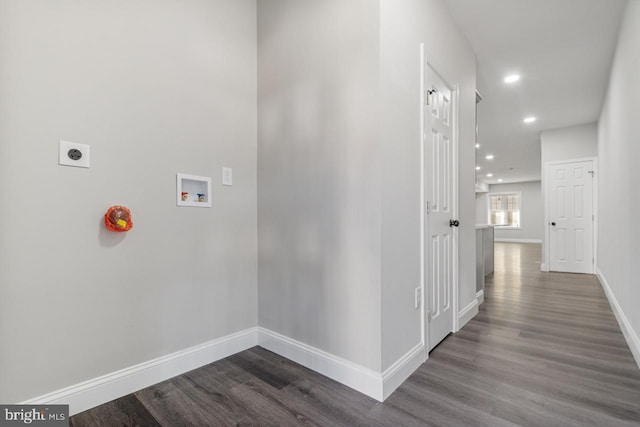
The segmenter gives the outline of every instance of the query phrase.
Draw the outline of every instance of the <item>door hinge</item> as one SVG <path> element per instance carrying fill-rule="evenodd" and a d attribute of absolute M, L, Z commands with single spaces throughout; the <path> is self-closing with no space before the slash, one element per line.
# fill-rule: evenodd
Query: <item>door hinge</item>
<path fill-rule="evenodd" d="M 427 314 L 426 312 L 428 322 L 431 322 L 432 318 L 432 312 L 431 310 L 427 310 Z"/>
<path fill-rule="evenodd" d="M 426 203 L 426 214 L 429 215 L 430 213 L 430 203 L 428 200 Z"/>
<path fill-rule="evenodd" d="M 424 96 L 425 100 L 425 106 L 430 106 L 431 104 L 431 99 L 432 95 L 436 92 L 436 89 L 431 89 L 433 90 L 425 90 Z"/>

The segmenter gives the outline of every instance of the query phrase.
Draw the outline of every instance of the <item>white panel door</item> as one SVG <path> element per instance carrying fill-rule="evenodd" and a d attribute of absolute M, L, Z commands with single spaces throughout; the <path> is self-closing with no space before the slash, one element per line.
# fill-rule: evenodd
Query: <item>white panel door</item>
<path fill-rule="evenodd" d="M 593 210 L 593 161 L 580 161 L 580 162 L 551 165 L 548 166 L 549 211 L 549 262 L 551 271 L 594 274 L 593 252 L 593 227 L 594 223 Z"/>
<path fill-rule="evenodd" d="M 427 288 L 427 311 L 429 351 L 454 330 L 454 306 L 453 301 L 454 271 L 456 264 L 454 260 L 454 227 L 451 223 L 455 218 L 455 202 L 457 195 L 454 177 L 455 166 L 454 133 L 454 90 L 432 68 L 428 67 L 425 114 L 424 154 L 425 176 L 424 187 L 427 210 L 425 245 L 426 262 L 425 281 Z"/>

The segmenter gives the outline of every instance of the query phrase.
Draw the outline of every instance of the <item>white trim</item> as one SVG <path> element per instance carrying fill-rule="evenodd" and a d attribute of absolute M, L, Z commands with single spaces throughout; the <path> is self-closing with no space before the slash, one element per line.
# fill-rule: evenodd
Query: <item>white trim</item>
<path fill-rule="evenodd" d="M 425 111 L 425 62 L 424 43 L 420 43 L 420 48 L 420 105 L 419 109 L 420 113 L 420 133 L 419 137 L 420 157 L 420 193 L 419 197 L 420 203 L 420 279 L 421 296 L 420 319 L 421 342 L 425 349 L 425 359 L 429 358 L 426 349 L 429 329 L 426 324 L 426 307 L 427 303 L 426 288 L 426 267 L 425 263 L 426 259 L 425 241 L 426 223 L 425 179 L 426 175 L 425 170 L 425 145 L 424 141 L 425 127 L 425 121 L 424 117 Z"/>
<path fill-rule="evenodd" d="M 455 218 L 459 218 L 460 215 L 458 202 L 460 194 L 459 177 L 459 144 L 460 122 L 460 89 L 458 85 L 449 83 L 455 94 L 452 98 L 455 102 L 454 106 L 453 147 L 453 168 L 452 172 L 453 176 L 453 187 L 454 193 L 452 203 L 453 207 L 452 211 Z M 459 271 L 460 267 L 459 260 L 459 228 L 455 227 L 453 233 L 453 262 L 452 281 L 453 293 L 452 291 L 453 301 L 452 314 L 454 321 L 453 332 L 458 332 L 463 325 L 460 322 L 459 317 L 454 315 L 459 309 Z M 473 232 L 475 235 L 475 226 Z"/>
<path fill-rule="evenodd" d="M 308 345 L 263 328 L 252 328 L 123 369 L 27 400 L 19 403 L 24 405 L 45 404 L 70 404 L 70 415 L 76 414 L 214 362 L 258 345 L 352 388 L 379 401 L 386 399 L 424 362 L 427 355 L 423 342 L 418 344 L 382 373 L 377 372 Z"/>
<path fill-rule="evenodd" d="M 471 303 L 467 305 L 464 309 L 459 312 L 458 316 L 458 320 L 459 330 L 475 316 L 479 311 L 479 303 L 477 299 L 474 299 Z"/>
<path fill-rule="evenodd" d="M 598 211 L 598 207 L 599 199 L 598 201 L 599 187 L 599 172 L 598 157 L 594 157 L 593 160 L 594 177 L 593 178 L 593 195 L 592 199 L 593 207 L 593 212 L 592 210 L 594 220 L 593 221 L 593 251 L 592 249 L 593 257 L 593 265 L 594 273 L 597 274 L 598 258 Z"/>
<path fill-rule="evenodd" d="M 420 343 L 412 349 L 382 373 L 383 389 L 383 401 L 385 400 L 425 362 L 426 354 L 426 346 L 422 343 Z"/>
<path fill-rule="evenodd" d="M 460 116 L 460 89 L 458 85 L 446 80 L 452 89 L 453 94 L 452 99 L 454 103 L 453 120 L 453 140 L 452 155 L 453 159 L 452 172 L 452 186 L 454 191 L 452 203 L 452 210 L 454 218 L 459 218 L 459 204 L 458 202 L 460 194 L 459 181 L 459 150 Z M 458 227 L 455 227 L 452 234 L 453 242 L 452 278 L 453 296 L 452 312 L 453 320 L 453 332 L 459 331 L 463 324 L 460 323 L 459 317 L 455 315 L 459 308 L 459 233 Z"/>
<path fill-rule="evenodd" d="M 542 243 L 542 239 L 521 239 L 501 238 L 494 238 L 495 243 L 496 242 L 513 243 Z"/>
<path fill-rule="evenodd" d="M 598 193 L 599 189 L 598 184 L 598 158 L 595 156 L 580 158 L 545 162 L 542 166 L 541 189 L 543 197 L 544 223 L 543 255 L 541 271 L 550 272 L 550 223 L 549 206 L 550 202 L 549 198 L 548 177 L 548 170 L 550 166 L 575 163 L 591 161 L 594 172 L 592 191 L 592 213 L 594 216 L 592 223 L 592 252 L 593 256 L 592 273 L 597 275 L 597 261 L 598 225 Z"/>
<path fill-rule="evenodd" d="M 332 379 L 381 402 L 390 395 L 425 361 L 426 351 L 423 343 L 418 344 L 382 373 L 370 369 L 332 354 L 265 328 L 258 327 L 258 345 L 290 360 Z"/>
<path fill-rule="evenodd" d="M 575 158 L 563 160 L 551 161 L 545 162 L 545 165 L 556 165 L 567 164 L 591 161 L 595 160 L 597 157 L 593 156 L 591 157 L 587 157 Z"/>
<path fill-rule="evenodd" d="M 70 404 L 70 415 L 76 414 L 184 373 L 253 347 L 257 345 L 257 328 L 252 328 L 223 337 L 120 370 L 21 402 L 26 405 L 43 404 Z"/>
<path fill-rule="evenodd" d="M 176 176 L 177 183 L 176 198 L 177 207 L 187 207 L 212 208 L 212 190 L 211 177 L 199 176 L 181 173 L 177 173 Z M 207 189 L 206 197 L 204 202 L 199 202 L 197 198 L 194 198 L 190 201 L 182 201 L 182 195 L 184 180 L 204 183 Z"/>
<path fill-rule="evenodd" d="M 633 356 L 639 368 L 640 366 L 640 339 L 637 332 L 633 328 L 628 319 L 625 315 L 615 295 L 600 269 L 598 267 L 597 272 L 597 276 L 608 299 L 609 303 L 616 318 Z"/>
<path fill-rule="evenodd" d="M 480 290 L 476 295 L 476 299 L 478 303 L 478 305 L 481 305 L 484 301 L 484 290 Z"/>
<path fill-rule="evenodd" d="M 425 154 L 424 147 L 424 136 L 426 127 L 424 94 L 425 84 L 429 79 L 429 69 L 445 82 L 451 90 L 453 106 L 452 113 L 453 113 L 452 140 L 453 144 L 452 151 L 453 166 L 452 171 L 452 188 L 455 194 L 452 200 L 452 214 L 455 219 L 459 214 L 459 205 L 458 200 L 460 192 L 458 170 L 459 172 L 459 147 L 460 87 L 442 75 L 432 58 L 425 55 L 424 43 L 420 43 L 420 69 L 421 103 L 420 107 L 421 127 L 420 137 L 421 157 L 420 163 L 421 217 L 421 284 L 423 299 L 421 314 L 422 334 L 422 341 L 425 347 L 425 352 L 428 353 L 429 329 L 427 322 L 426 309 L 428 302 L 426 296 L 427 292 L 426 275 L 427 263 L 425 262 L 426 248 L 425 234 L 428 230 L 428 223 L 424 200 L 426 169 L 424 161 Z M 452 332 L 456 332 L 461 328 L 457 314 L 459 305 L 459 261 L 459 232 L 457 228 L 452 231 L 452 299 Z"/>
<path fill-rule="evenodd" d="M 258 345 L 279 355 L 354 389 L 379 401 L 383 401 L 383 386 L 382 375 L 370 369 L 311 346 L 280 334 L 261 327 L 258 330 Z"/>

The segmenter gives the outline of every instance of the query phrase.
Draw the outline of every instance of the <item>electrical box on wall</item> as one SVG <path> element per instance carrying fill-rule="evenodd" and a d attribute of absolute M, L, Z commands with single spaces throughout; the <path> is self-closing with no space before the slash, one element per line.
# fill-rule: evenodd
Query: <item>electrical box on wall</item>
<path fill-rule="evenodd" d="M 211 178 L 209 177 L 190 175 L 179 173 L 177 175 L 177 206 L 186 207 L 212 207 L 211 196 Z"/>
<path fill-rule="evenodd" d="M 90 147 L 89 145 L 60 140 L 59 143 L 59 165 L 87 168 L 90 168 Z"/>
<path fill-rule="evenodd" d="M 222 170 L 222 184 L 226 186 L 232 186 L 233 182 L 232 181 L 232 168 L 228 167 L 223 167 Z"/>

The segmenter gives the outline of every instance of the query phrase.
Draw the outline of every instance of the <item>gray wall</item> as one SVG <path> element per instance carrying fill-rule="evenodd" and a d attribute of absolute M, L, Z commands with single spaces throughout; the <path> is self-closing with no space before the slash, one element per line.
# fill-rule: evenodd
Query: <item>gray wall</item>
<path fill-rule="evenodd" d="M 608 93 L 599 122 L 598 155 L 599 159 L 598 242 L 597 267 L 609 284 L 629 323 L 636 342 L 635 352 L 636 361 L 640 366 L 640 311 L 637 306 L 640 299 L 640 287 L 637 282 L 640 275 L 640 225 L 638 221 L 640 214 L 640 170 L 637 163 L 640 158 L 640 122 L 637 115 L 640 110 L 640 64 L 638 60 L 638 46 L 640 42 L 640 2 L 631 1 L 628 5 L 624 17 L 616 54 L 613 64 Z"/>
<path fill-rule="evenodd" d="M 257 288 L 256 151 L 256 8 L 254 0 L 131 1 L 1 0 L 0 11 L 0 267 L 0 402 L 24 400 L 256 325 Z M 175 206 L 175 172 L 213 176 L 213 209 L 179 208 Z M 91 169 L 57 166 L 59 139 L 91 144 Z M 111 204 L 125 204 L 132 209 L 135 228 L 125 235 L 103 231 L 102 216 Z M 220 186 L 221 166 L 234 167 L 234 187 Z"/>
<path fill-rule="evenodd" d="M 543 174 L 546 162 L 558 161 L 597 156 L 598 152 L 598 131 L 596 123 L 586 124 L 545 131 L 541 133 L 541 150 Z"/>
<path fill-rule="evenodd" d="M 521 229 L 502 229 L 498 227 L 495 230 L 495 240 L 507 239 L 524 240 L 531 240 L 542 241 L 544 234 L 544 212 L 543 207 L 540 181 L 527 182 L 490 185 L 490 193 L 513 192 L 521 192 Z M 485 205 L 485 216 L 489 206 Z"/>
<path fill-rule="evenodd" d="M 459 138 L 459 219 L 462 225 L 459 229 L 459 305 L 460 311 L 475 299 L 475 147 L 475 105 L 476 71 L 475 56 L 467 41 L 456 28 L 444 3 L 439 0 L 381 0 L 380 88 L 381 99 L 380 124 L 380 136 L 382 155 L 382 333 L 383 350 L 382 369 L 386 369 L 418 344 L 422 338 L 420 312 L 414 309 L 414 289 L 420 285 L 420 115 L 418 109 L 420 102 L 420 43 L 425 43 L 425 54 L 440 72 L 458 86 L 460 131 Z"/>
<path fill-rule="evenodd" d="M 475 299 L 474 162 L 475 58 L 465 39 L 456 30 L 442 1 L 383 1 L 379 5 L 366 0 L 333 1 L 265 0 L 258 3 L 259 91 L 259 319 L 262 326 L 375 370 L 382 371 L 421 342 L 421 312 L 413 308 L 415 287 L 420 286 L 420 127 L 419 44 L 425 41 L 427 53 L 461 89 L 460 198 L 460 259 L 461 309 Z M 443 45 L 442 33 L 449 42 Z"/>
<path fill-rule="evenodd" d="M 427 53 L 461 89 L 460 180 L 460 308 L 474 299 L 473 128 L 475 65 L 473 55 L 439 0 L 372 3 L 367 0 L 260 0 L 258 20 L 255 0 L 76 1 L 0 0 L 0 187 L 4 202 L 0 203 L 0 402 L 21 401 L 259 324 L 263 326 L 380 372 L 420 341 L 420 313 L 413 309 L 413 289 L 419 284 L 418 185 L 416 150 L 419 132 L 417 80 L 418 43 L 425 41 Z M 175 172 L 213 176 L 212 210 L 175 207 Z M 56 165 L 59 139 L 91 144 L 92 169 L 67 168 Z M 101 225 L 105 208 L 116 203 L 131 207 L 136 227 L 126 235 L 107 233 Z M 220 166 L 234 167 L 234 187 L 220 186 Z M 257 301 L 258 239 L 256 211 L 260 218 L 260 306 Z"/>
<path fill-rule="evenodd" d="M 259 320 L 261 326 L 377 371 L 380 367 L 380 148 L 377 123 L 378 106 L 379 7 L 369 0 L 262 0 L 258 2 L 259 84 L 258 212 L 259 222 Z"/>

